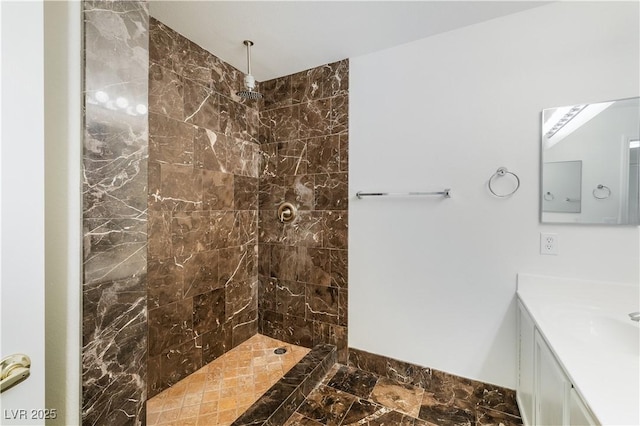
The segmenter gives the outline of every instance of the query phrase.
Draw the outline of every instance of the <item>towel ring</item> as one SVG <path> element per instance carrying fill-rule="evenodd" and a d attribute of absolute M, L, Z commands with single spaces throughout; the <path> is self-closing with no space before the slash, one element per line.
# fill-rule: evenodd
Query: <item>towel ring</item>
<path fill-rule="evenodd" d="M 611 193 L 611 192 L 610 188 L 605 185 L 599 184 L 598 184 L 596 188 L 592 191 L 594 198 L 599 199 L 606 199 L 610 197 Z M 599 191 L 606 191 L 600 195 L 604 195 L 605 196 L 601 196 L 596 192 Z"/>
<path fill-rule="evenodd" d="M 548 192 L 545 193 L 543 197 L 545 201 L 552 201 L 556 198 L 555 197 L 552 193 L 548 191 Z"/>
<path fill-rule="evenodd" d="M 500 167 L 490 178 L 488 182 L 488 187 L 490 191 L 494 196 L 502 198 L 508 197 L 515 193 L 519 189 L 520 185 L 520 180 L 518 176 L 514 173 L 509 171 L 506 167 Z M 508 174 L 512 175 L 516 179 L 516 187 L 510 192 L 506 194 L 500 194 L 496 193 L 492 187 L 492 183 L 495 178 L 500 177 L 507 175 Z"/>

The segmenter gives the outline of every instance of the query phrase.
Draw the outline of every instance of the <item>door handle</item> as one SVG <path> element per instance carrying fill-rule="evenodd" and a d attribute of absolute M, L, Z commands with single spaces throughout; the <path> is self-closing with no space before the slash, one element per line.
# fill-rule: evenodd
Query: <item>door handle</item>
<path fill-rule="evenodd" d="M 14 354 L 3 358 L 0 362 L 0 393 L 27 379 L 30 374 L 30 368 L 31 362 L 29 356 L 22 354 Z"/>

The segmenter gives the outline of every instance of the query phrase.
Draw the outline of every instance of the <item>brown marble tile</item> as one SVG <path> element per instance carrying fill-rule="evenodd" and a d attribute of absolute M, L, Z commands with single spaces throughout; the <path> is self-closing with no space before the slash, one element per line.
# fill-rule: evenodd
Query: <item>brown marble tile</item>
<path fill-rule="evenodd" d="M 479 382 L 475 382 L 474 396 L 478 399 L 478 405 L 484 407 L 489 408 L 515 416 L 519 417 L 520 413 L 517 404 L 515 391 L 497 386 Z"/>
<path fill-rule="evenodd" d="M 233 193 L 234 203 L 234 208 L 237 210 L 258 210 L 258 187 L 259 183 L 258 178 L 243 176 L 235 176 Z"/>
<path fill-rule="evenodd" d="M 228 138 L 226 170 L 230 171 L 237 175 L 248 176 L 257 178 L 259 175 L 261 156 L 261 152 L 257 144 L 237 138 Z"/>
<path fill-rule="evenodd" d="M 512 416 L 499 411 L 496 411 L 479 407 L 476 412 L 475 426 L 520 426 L 523 424 L 520 417 Z"/>
<path fill-rule="evenodd" d="M 325 222 L 323 212 L 299 210 L 297 216 L 292 223 L 282 224 L 274 216 L 269 219 L 274 220 L 280 227 L 280 232 L 277 241 L 284 244 L 302 247 L 322 247 L 326 230 L 324 226 Z"/>
<path fill-rule="evenodd" d="M 232 210 L 234 207 L 234 191 L 235 179 L 233 174 L 203 170 L 202 175 L 203 192 L 202 194 L 203 208 L 206 210 Z"/>
<path fill-rule="evenodd" d="M 339 166 L 340 164 L 339 171 L 344 172 L 348 172 L 349 170 L 348 163 L 349 165 L 349 146 L 348 139 L 349 141 L 348 133 L 343 133 L 339 135 L 340 144 L 339 149 L 339 157 L 340 159 Z"/>
<path fill-rule="evenodd" d="M 219 97 L 213 90 L 192 80 L 184 79 L 184 122 L 193 124 L 206 129 L 217 131 L 221 131 L 220 119 L 221 115 Z"/>
<path fill-rule="evenodd" d="M 265 110 L 277 107 L 291 105 L 292 101 L 291 94 L 291 76 L 286 76 L 274 79 L 265 82 L 261 82 L 260 90 L 263 94 L 263 99 L 260 108 Z"/>
<path fill-rule="evenodd" d="M 307 102 L 300 104 L 300 131 L 299 129 L 300 138 L 309 138 L 319 136 L 328 135 L 332 133 L 331 131 L 332 119 L 331 99 L 321 99 L 319 100 Z"/>
<path fill-rule="evenodd" d="M 232 331 L 231 329 L 232 347 L 236 347 L 237 346 L 258 333 L 258 323 L 257 300 L 255 304 L 255 309 L 251 310 L 247 308 L 234 315 L 231 321 Z"/>
<path fill-rule="evenodd" d="M 419 418 L 426 421 L 430 425 L 464 426 L 473 426 L 475 423 L 475 419 L 473 413 L 467 410 L 462 409 L 447 405 L 434 405 L 430 406 L 421 406 L 419 413 Z"/>
<path fill-rule="evenodd" d="M 474 410 L 479 399 L 474 395 L 475 389 L 473 381 L 438 371 L 432 369 L 430 385 L 425 388 L 425 395 L 423 399 L 423 405 L 441 405 L 456 406 L 470 410 Z"/>
<path fill-rule="evenodd" d="M 184 90 L 182 81 L 179 75 L 168 69 L 163 67 L 158 64 L 151 62 L 149 70 L 149 111 L 179 120 L 184 120 L 184 105 L 183 96 Z"/>
<path fill-rule="evenodd" d="M 297 139 L 299 137 L 300 125 L 300 109 L 299 105 L 293 105 L 268 110 L 264 112 L 265 118 L 261 119 L 262 123 L 268 122 L 269 124 L 268 140 L 265 142 L 283 142 Z"/>
<path fill-rule="evenodd" d="M 306 284 L 306 316 L 311 319 L 334 324 L 338 324 L 338 289 L 334 287 L 321 286 L 310 284 Z"/>
<path fill-rule="evenodd" d="M 349 88 L 349 60 L 347 59 L 339 61 L 327 65 L 330 69 L 329 75 L 327 79 L 329 83 L 324 85 L 324 97 L 333 97 L 348 94 Z"/>
<path fill-rule="evenodd" d="M 328 249 L 323 249 L 308 247 L 299 247 L 298 252 L 299 255 L 297 276 L 299 281 L 319 285 L 329 286 L 332 284 L 331 277 L 331 273 L 330 254 Z"/>
<path fill-rule="evenodd" d="M 306 347 L 312 347 L 314 340 L 314 322 L 301 317 L 289 315 L 284 315 L 280 314 L 282 319 L 281 326 L 283 331 L 281 339 L 287 342 Z"/>
<path fill-rule="evenodd" d="M 348 95 L 342 95 L 331 98 L 330 132 L 334 134 L 340 134 L 348 132 Z"/>
<path fill-rule="evenodd" d="M 161 164 L 161 190 L 157 197 L 155 195 L 156 201 L 162 202 L 164 208 L 171 210 L 184 211 L 191 211 L 201 209 L 202 205 L 202 175 L 200 171 L 194 170 L 192 166 L 187 165 Z"/>
<path fill-rule="evenodd" d="M 229 64 L 218 58 L 214 57 L 211 65 L 212 77 L 212 86 L 214 90 L 222 95 L 235 101 L 240 101 L 236 94 L 240 87 L 243 87 L 244 74 Z"/>
<path fill-rule="evenodd" d="M 383 377 L 378 380 L 371 394 L 371 398 L 373 401 L 414 417 L 418 417 L 421 407 L 421 403 L 424 390 L 418 387 L 399 383 Z"/>
<path fill-rule="evenodd" d="M 354 396 L 339 391 L 330 387 L 321 385 L 316 390 L 311 393 L 297 411 L 301 414 L 311 419 L 329 426 L 339 425 L 349 409 L 355 400 Z"/>
<path fill-rule="evenodd" d="M 261 184 L 263 179 L 276 178 L 277 176 L 277 159 L 278 143 L 262 143 L 259 147 L 261 158 L 260 162 L 259 175 L 261 179 Z"/>
<path fill-rule="evenodd" d="M 276 302 L 275 311 L 281 314 L 292 315 L 301 317 L 305 317 L 305 285 L 296 281 L 278 280 L 275 286 L 275 294 Z"/>
<path fill-rule="evenodd" d="M 218 266 L 219 260 L 219 252 L 215 250 L 193 253 L 182 262 L 184 269 L 184 281 L 182 291 L 185 297 L 191 297 L 211 291 L 220 288 L 224 285 L 220 278 L 220 274 Z"/>
<path fill-rule="evenodd" d="M 294 413 L 286 422 L 283 426 L 323 426 L 323 423 L 318 422 L 314 420 L 308 418 L 298 413 Z"/>
<path fill-rule="evenodd" d="M 368 398 L 378 380 L 378 376 L 368 372 L 356 368 L 343 365 L 338 370 L 332 378 L 327 384 L 329 386 L 337 389 L 362 398 Z"/>
<path fill-rule="evenodd" d="M 212 76 L 211 69 L 214 63 L 214 58 L 212 54 L 205 50 L 195 43 L 178 34 L 176 41 L 178 48 L 173 52 L 174 56 L 174 69 L 184 77 L 197 82 L 205 86 L 211 85 L 212 81 Z"/>
<path fill-rule="evenodd" d="M 83 216 L 84 242 L 83 289 L 82 412 L 82 423 L 93 424 L 143 422 L 145 417 L 142 401 L 146 398 L 147 316 L 146 274 L 147 262 L 146 248 L 133 249 L 147 237 L 146 196 L 148 153 L 148 116 L 125 110 L 112 110 L 108 107 L 119 97 L 127 98 L 134 105 L 148 106 L 148 62 L 137 60 L 148 53 L 148 11 L 146 3 L 116 2 L 104 5 L 98 2 L 88 1 L 82 3 L 85 36 L 83 86 L 84 97 L 83 190 Z M 97 90 L 107 93 L 111 103 L 103 104 L 96 99 Z M 111 27 L 119 28 L 119 32 L 106 30 Z"/>
<path fill-rule="evenodd" d="M 293 176 L 283 176 L 285 191 L 284 199 L 294 204 L 298 210 L 311 210 L 315 207 L 314 184 L 314 175 L 297 175 Z"/>
<path fill-rule="evenodd" d="M 392 379 L 401 383 L 410 384 L 429 390 L 432 385 L 432 370 L 428 368 L 418 366 L 413 364 L 376 354 L 371 353 L 354 348 L 349 348 L 349 365 L 368 371 L 372 372 L 380 376 Z"/>
<path fill-rule="evenodd" d="M 261 274 L 259 275 L 258 294 L 258 308 L 260 312 L 269 311 L 275 312 L 277 308 L 277 286 L 278 280 Z"/>
<path fill-rule="evenodd" d="M 331 285 L 343 288 L 348 288 L 348 252 L 344 250 L 333 249 L 329 251 L 330 263 Z"/>
<path fill-rule="evenodd" d="M 390 425 L 399 426 L 415 426 L 415 419 L 409 416 L 393 410 L 387 407 L 381 406 L 365 400 L 361 399 L 354 402 L 341 424 L 345 426 L 365 425 L 370 426 L 386 426 Z"/>
<path fill-rule="evenodd" d="M 208 363 L 228 352 L 232 347 L 231 325 L 227 323 L 224 323 L 216 327 L 205 332 L 200 336 L 202 340 L 202 351 L 203 363 Z"/>
<path fill-rule="evenodd" d="M 196 127 L 194 138 L 194 166 L 198 168 L 222 172 L 226 172 L 226 136 L 218 132 L 211 130 Z"/>
<path fill-rule="evenodd" d="M 328 344 L 335 346 L 337 349 L 337 360 L 341 363 L 346 363 L 348 356 L 347 333 L 347 329 L 346 327 L 319 321 L 313 321 L 313 345 Z"/>
<path fill-rule="evenodd" d="M 150 16 L 149 25 L 149 60 L 154 63 L 162 65 L 164 67 L 175 71 L 173 67 L 173 60 L 174 53 L 177 48 L 177 40 L 178 34 L 158 20 Z"/>
<path fill-rule="evenodd" d="M 214 290 L 194 296 L 193 301 L 193 330 L 196 335 L 200 335 L 217 328 L 225 321 L 225 312 L 226 301 L 224 288 L 219 288 Z"/>
<path fill-rule="evenodd" d="M 115 218 L 95 219 L 85 219 L 83 224 L 84 242 L 84 257 L 83 261 L 84 283 L 87 284 L 121 280 L 130 277 L 142 276 L 146 271 L 146 257 L 145 242 L 147 233 L 146 218 L 142 217 L 136 220 Z M 114 259 L 119 259 L 118 268 L 113 263 Z"/>
<path fill-rule="evenodd" d="M 325 211 L 323 214 L 323 220 L 324 224 L 323 229 L 323 247 L 347 250 L 348 246 L 348 211 Z"/>
<path fill-rule="evenodd" d="M 317 210 L 346 210 L 348 207 L 348 178 L 347 173 L 332 173 L 316 175 L 314 184 L 315 198 L 315 205 Z"/>
<path fill-rule="evenodd" d="M 338 314 L 338 324 L 347 328 L 348 324 L 348 290 L 344 288 L 340 288 L 339 291 Z"/>
<path fill-rule="evenodd" d="M 172 218 L 171 227 L 172 255 L 180 257 L 188 258 L 191 254 L 211 249 L 210 218 L 208 212 L 202 211 L 189 212 L 175 213 Z M 183 266 L 183 262 L 179 262 L 179 266 Z"/>
<path fill-rule="evenodd" d="M 178 267 L 173 258 L 163 259 L 149 259 L 147 266 L 147 275 L 148 284 L 147 291 L 147 300 L 148 308 L 151 309 L 171 303 L 182 299 L 183 281 L 183 269 Z"/>
<path fill-rule="evenodd" d="M 277 172 L 279 176 L 303 175 L 307 173 L 308 160 L 307 159 L 307 147 L 306 142 L 299 140 L 291 140 L 293 141 L 283 142 L 278 144 L 278 157 Z"/>
<path fill-rule="evenodd" d="M 190 340 L 175 346 L 164 352 L 160 358 L 161 362 L 161 380 L 164 388 L 171 386 L 175 384 L 190 374 L 194 372 L 202 366 L 202 356 L 201 343 L 195 339 Z"/>
<path fill-rule="evenodd" d="M 308 166 L 308 173 L 318 174 L 323 173 L 336 173 L 341 171 L 340 142 L 340 135 L 332 135 L 330 136 L 325 136 L 312 138 L 307 141 L 308 153 L 307 152 Z"/>
<path fill-rule="evenodd" d="M 240 138 L 244 140 L 250 140 L 252 139 L 249 133 L 249 125 L 254 109 L 237 102 L 236 102 L 229 98 L 222 96 L 220 100 L 219 108 L 220 114 L 219 130 L 226 135 L 235 138 Z"/>
<path fill-rule="evenodd" d="M 235 316 L 248 312 L 255 312 L 258 308 L 258 282 L 246 281 L 235 281 L 225 285 L 227 319 L 232 321 Z"/>
<path fill-rule="evenodd" d="M 175 302 L 148 311 L 149 339 L 149 356 L 153 356 L 158 355 L 169 348 L 188 341 L 192 339 L 193 331 L 193 322 L 192 315 L 193 309 L 192 298 L 181 301 Z"/>
<path fill-rule="evenodd" d="M 291 93 L 293 103 L 307 102 L 325 97 L 325 92 L 324 88 L 328 83 L 330 72 L 330 67 L 327 65 L 322 66 L 296 73 L 291 76 L 292 94 Z"/>
<path fill-rule="evenodd" d="M 171 256 L 171 223 L 172 221 L 170 212 L 166 211 L 158 211 L 151 209 L 148 212 L 148 231 L 147 252 L 149 259 L 165 259 Z"/>
<path fill-rule="evenodd" d="M 233 232 L 235 224 L 236 216 L 234 211 L 211 211 L 208 217 L 208 223 L 206 231 L 211 237 L 203 239 L 203 241 L 208 242 L 210 249 L 223 249 L 237 244 L 237 237 L 235 237 Z"/>

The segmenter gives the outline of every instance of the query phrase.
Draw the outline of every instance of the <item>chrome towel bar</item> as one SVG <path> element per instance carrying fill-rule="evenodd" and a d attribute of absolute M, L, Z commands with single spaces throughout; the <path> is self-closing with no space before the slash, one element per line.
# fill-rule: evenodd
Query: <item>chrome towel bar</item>
<path fill-rule="evenodd" d="M 359 191 L 355 194 L 358 199 L 362 199 L 363 197 L 378 196 L 442 196 L 445 198 L 451 198 L 451 189 L 447 188 L 442 191 L 432 192 L 365 192 Z"/>

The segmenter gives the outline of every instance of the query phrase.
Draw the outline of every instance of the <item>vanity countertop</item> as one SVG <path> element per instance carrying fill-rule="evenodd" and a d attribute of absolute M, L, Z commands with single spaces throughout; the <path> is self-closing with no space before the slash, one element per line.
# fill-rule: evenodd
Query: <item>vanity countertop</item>
<path fill-rule="evenodd" d="M 640 425 L 640 328 L 638 323 L 630 320 L 627 314 L 640 310 L 640 285 L 519 274 L 517 294 L 528 311 L 576 389 L 602 425 Z"/>

